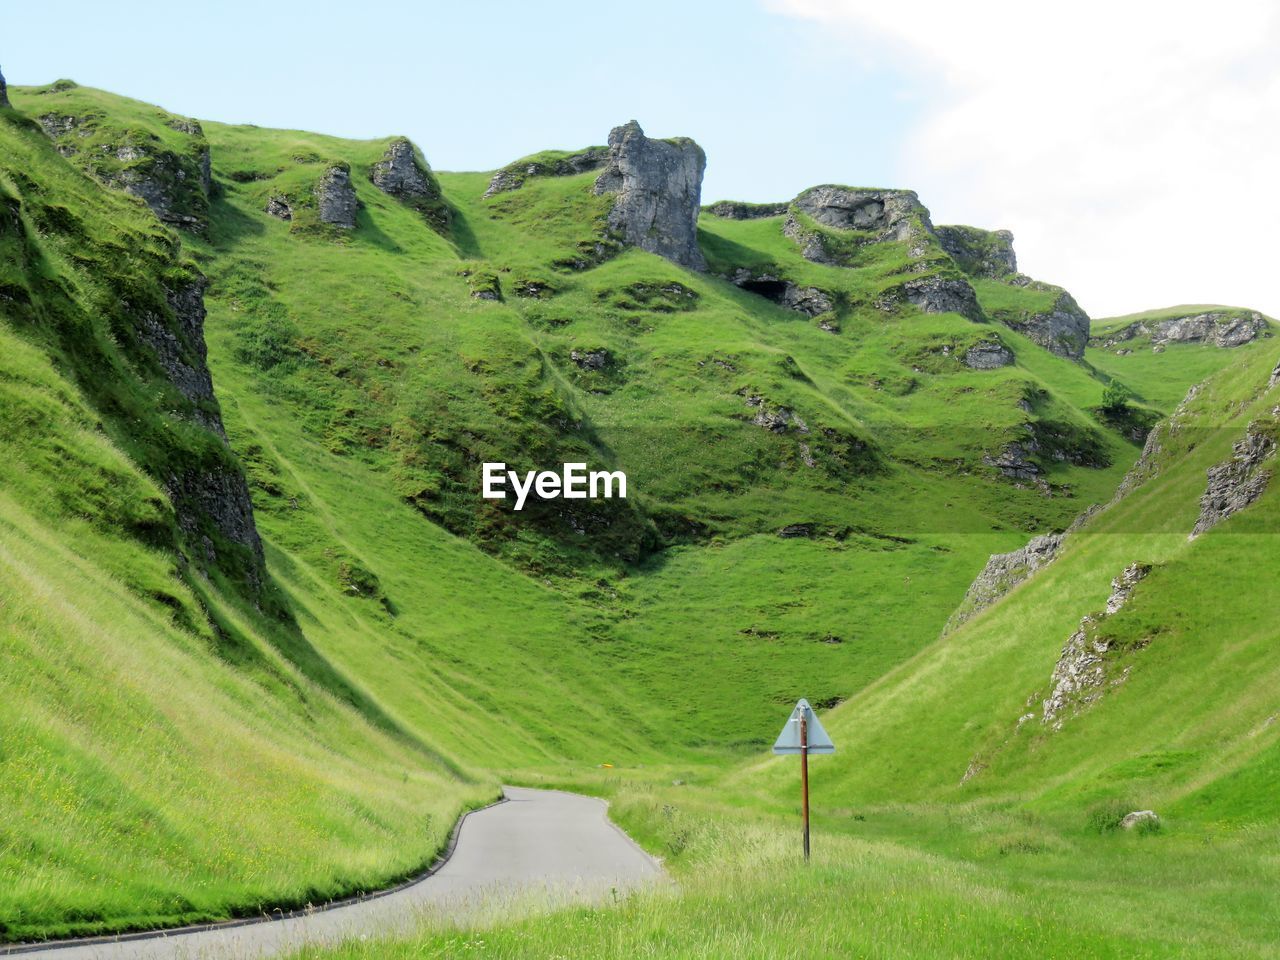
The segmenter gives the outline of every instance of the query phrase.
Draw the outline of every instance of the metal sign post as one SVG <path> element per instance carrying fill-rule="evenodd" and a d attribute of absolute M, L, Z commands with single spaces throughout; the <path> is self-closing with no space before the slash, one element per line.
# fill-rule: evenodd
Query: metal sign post
<path fill-rule="evenodd" d="M 773 747 L 773 753 L 781 755 L 796 754 L 800 756 L 801 770 L 803 840 L 804 860 L 808 862 L 810 855 L 810 808 L 808 774 L 808 758 L 811 753 L 831 754 L 835 752 L 835 746 L 806 700 L 800 699 Z"/>

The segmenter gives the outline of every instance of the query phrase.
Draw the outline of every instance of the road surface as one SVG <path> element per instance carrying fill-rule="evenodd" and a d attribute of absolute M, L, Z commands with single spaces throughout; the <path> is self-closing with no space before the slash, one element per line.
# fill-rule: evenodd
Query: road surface
<path fill-rule="evenodd" d="M 388 895 L 291 918 L 116 942 L 72 943 L 13 954 L 31 960 L 249 960 L 280 955 L 306 944 L 332 944 L 350 938 L 371 938 L 410 931 L 418 921 L 442 917 L 455 922 L 473 922 L 502 909 L 504 904 L 530 899 L 538 903 L 600 900 L 662 878 L 661 867 L 607 819 L 606 804 L 598 799 L 563 792 L 506 787 L 507 801 L 471 814 L 462 822 L 453 856 L 434 874 Z"/>

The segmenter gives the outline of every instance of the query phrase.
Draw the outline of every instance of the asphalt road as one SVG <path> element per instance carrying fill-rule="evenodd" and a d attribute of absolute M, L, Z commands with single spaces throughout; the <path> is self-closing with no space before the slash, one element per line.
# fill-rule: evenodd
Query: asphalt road
<path fill-rule="evenodd" d="M 463 822 L 452 857 L 439 871 L 412 885 L 385 896 L 293 918 L 119 942 L 63 945 L 15 955 L 36 960 L 245 960 L 279 955 L 307 944 L 331 944 L 350 938 L 373 938 L 411 930 L 417 922 L 439 916 L 458 923 L 475 922 L 527 898 L 536 903 L 597 901 L 662 878 L 661 867 L 607 819 L 605 803 L 598 799 L 562 792 L 506 787 L 507 802 L 470 814 Z"/>

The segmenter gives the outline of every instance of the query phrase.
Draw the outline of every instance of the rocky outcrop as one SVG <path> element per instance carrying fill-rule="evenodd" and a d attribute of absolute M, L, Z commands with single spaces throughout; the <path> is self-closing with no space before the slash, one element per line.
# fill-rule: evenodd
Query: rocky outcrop
<path fill-rule="evenodd" d="M 705 206 L 704 212 L 724 219 L 743 220 L 760 219 L 783 215 L 788 212 L 789 203 L 751 203 L 735 201 L 721 201 Z"/>
<path fill-rule="evenodd" d="M 487 198 L 505 192 L 521 188 L 528 179 L 535 177 L 555 177 L 576 175 L 600 169 L 609 162 L 610 150 L 606 147 L 593 147 L 583 151 L 556 158 L 517 162 L 501 169 L 492 178 L 483 196 Z"/>
<path fill-rule="evenodd" d="M 1138 320 L 1106 336 L 1091 339 L 1091 344 L 1105 348 L 1111 348 L 1134 339 L 1149 338 L 1153 347 L 1162 347 L 1174 343 L 1202 343 L 1224 348 L 1236 347 L 1271 334 L 1270 324 L 1262 314 L 1255 311 L 1246 313 L 1219 311 L 1208 311 L 1154 320 Z"/>
<path fill-rule="evenodd" d="M 203 331 L 206 313 L 202 295 L 208 282 L 202 277 L 196 276 L 172 284 L 166 288 L 166 300 L 177 325 L 149 311 L 138 318 L 137 329 L 141 340 L 153 350 L 161 367 L 172 384 L 192 404 L 194 420 L 225 439 L 223 426 L 215 404 L 211 376 L 207 364 L 207 351 Z"/>
<path fill-rule="evenodd" d="M 1026 336 L 1039 345 L 1060 356 L 1078 360 L 1083 357 L 1089 335 L 1090 319 L 1066 290 L 1060 290 L 1050 311 L 1035 314 L 1025 313 L 1015 319 L 997 315 L 997 319 Z"/>
<path fill-rule="evenodd" d="M 926 313 L 940 313 L 955 312 L 977 323 L 984 318 L 973 287 L 964 279 L 930 276 L 906 282 L 902 287 L 904 299 Z"/>
<path fill-rule="evenodd" d="M 872 231 L 877 240 L 908 240 L 913 234 L 917 219 L 928 223 L 928 212 L 920 203 L 915 192 L 895 190 L 862 190 L 834 185 L 819 185 L 803 192 L 793 200 L 794 207 L 822 225 L 842 230 Z"/>
<path fill-rule="evenodd" d="M 207 564 L 219 563 L 219 547 L 209 534 L 247 549 L 252 559 L 246 570 L 252 589 L 260 589 L 264 572 L 263 548 L 256 527 L 247 481 L 229 451 L 222 456 L 212 454 L 188 469 L 172 471 L 162 478 L 174 507 L 178 523 L 190 543 L 201 546 Z M 208 281 L 193 270 L 184 279 L 171 281 L 164 290 L 170 317 L 148 313 L 137 317 L 137 330 L 141 341 L 152 349 L 167 378 L 191 405 L 191 416 L 198 424 L 217 435 L 225 449 L 226 437 L 207 362 L 207 348 L 204 333 L 206 314 L 203 295 Z"/>
<path fill-rule="evenodd" d="M 728 279 L 740 288 L 766 298 L 779 305 L 813 317 L 832 311 L 835 305 L 833 296 L 817 287 L 802 287 L 791 281 L 770 273 L 756 273 L 741 267 Z"/>
<path fill-rule="evenodd" d="M 1232 457 L 1207 470 L 1208 483 L 1200 502 L 1200 515 L 1190 535 L 1193 539 L 1259 499 L 1270 482 L 1272 471 L 1268 463 L 1274 457 L 1277 447 L 1277 421 L 1274 414 L 1269 420 L 1252 422 L 1247 429 L 1245 436 L 1234 444 Z"/>
<path fill-rule="evenodd" d="M 583 350 L 571 349 L 570 358 L 581 370 L 592 372 L 599 372 L 608 369 L 612 361 L 612 356 L 606 348 L 596 348 Z"/>
<path fill-rule="evenodd" d="M 1280 362 L 1278 362 L 1270 377 L 1268 385 L 1268 389 L 1273 388 L 1280 382 Z"/>
<path fill-rule="evenodd" d="M 432 223 L 442 227 L 448 225 L 450 217 L 439 186 L 426 163 L 420 160 L 412 142 L 402 137 L 392 141 L 381 160 L 373 165 L 370 172 L 370 179 L 377 188 L 421 213 Z"/>
<path fill-rule="evenodd" d="M 1017 263 L 1013 245 L 1013 234 L 1006 230 L 989 231 L 967 226 L 948 225 L 935 227 L 935 233 L 943 249 L 965 273 L 978 278 L 1002 279 L 1017 273 Z"/>
<path fill-rule="evenodd" d="M 1093 703 L 1105 693 L 1107 685 L 1122 682 L 1125 674 L 1110 680 L 1105 657 L 1113 642 L 1098 630 L 1098 625 L 1117 612 L 1128 602 L 1136 585 L 1148 575 L 1151 569 L 1150 564 L 1134 563 L 1125 568 L 1120 576 L 1112 580 L 1112 590 L 1103 613 L 1085 616 L 1081 621 L 1079 629 L 1068 639 L 1051 676 L 1051 692 L 1042 705 L 1041 723 L 1060 730 L 1069 712 L 1075 713 Z"/>
<path fill-rule="evenodd" d="M 281 220 L 290 221 L 293 217 L 293 213 L 291 205 L 287 197 L 280 195 L 274 195 L 269 198 L 264 212 Z"/>
<path fill-rule="evenodd" d="M 169 116 L 165 125 L 189 137 L 189 143 L 181 151 L 171 149 L 155 135 L 137 130 L 112 130 L 102 127 L 100 116 L 80 116 L 51 112 L 39 116 L 38 122 L 60 154 L 73 160 L 103 184 L 126 192 L 142 200 L 160 220 L 170 225 L 198 233 L 207 228 L 209 198 L 212 187 L 210 148 L 197 121 Z M 85 146 L 92 141 L 92 150 Z"/>
<path fill-rule="evenodd" d="M 983 569 L 970 585 L 960 605 L 948 621 L 944 632 L 948 632 L 998 600 L 1018 584 L 1055 559 L 1065 539 L 1065 534 L 1047 534 L 1032 538 L 1025 546 L 1011 552 L 991 555 Z"/>
<path fill-rule="evenodd" d="M 750 422 L 771 432 L 780 434 L 793 431 L 804 434 L 810 433 L 806 423 L 788 407 L 771 405 L 760 395 L 751 394 L 745 397 L 745 403 L 755 410 Z"/>
<path fill-rule="evenodd" d="M 986 465 L 993 467 L 1007 478 L 1019 481 L 1033 481 L 1040 477 L 1043 469 L 1031 458 L 1039 451 L 1033 439 L 1029 441 L 1015 441 L 1007 444 L 995 455 L 984 455 L 983 460 Z"/>
<path fill-rule="evenodd" d="M 998 340 L 979 341 L 968 349 L 963 357 L 963 362 L 972 369 L 985 370 L 995 369 L 1011 365 L 1014 361 L 1014 355 L 1011 350 Z"/>
<path fill-rule="evenodd" d="M 0 72 L 0 107 L 8 107 L 11 105 L 8 97 L 7 89 L 7 85 L 2 72 Z"/>
<path fill-rule="evenodd" d="M 354 186 L 351 182 L 349 168 L 344 165 L 336 165 L 328 168 L 315 187 L 315 194 L 321 222 L 343 229 L 355 229 L 358 203 Z"/>
<path fill-rule="evenodd" d="M 689 269 L 706 270 L 705 260 L 697 244 L 696 227 L 700 204 L 701 183 L 706 161 L 704 152 L 694 141 L 684 138 L 663 140 L 647 138 L 638 123 L 632 121 L 609 132 L 609 159 L 594 188 L 595 194 L 614 194 L 614 202 L 608 218 L 609 230 L 624 243 L 659 255 Z"/>

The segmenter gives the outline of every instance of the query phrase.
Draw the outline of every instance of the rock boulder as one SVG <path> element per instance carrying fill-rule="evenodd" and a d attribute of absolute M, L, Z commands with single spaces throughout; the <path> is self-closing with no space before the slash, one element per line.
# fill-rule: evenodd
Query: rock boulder
<path fill-rule="evenodd" d="M 608 220 L 609 229 L 624 243 L 659 255 L 689 269 L 706 270 L 705 260 L 697 244 L 697 227 L 705 154 L 695 142 L 686 138 L 663 140 L 647 138 L 637 122 L 632 121 L 609 132 L 609 159 L 594 188 L 596 195 L 614 194 L 614 201 Z"/>
<path fill-rule="evenodd" d="M 1246 312 L 1208 311 L 1154 320 L 1140 320 L 1128 325 L 1104 338 L 1095 338 L 1090 342 L 1107 349 L 1130 340 L 1144 337 L 1149 338 L 1153 347 L 1162 347 L 1174 343 L 1204 343 L 1223 348 L 1236 347 L 1270 335 L 1270 324 L 1261 313 L 1254 311 Z"/>
<path fill-rule="evenodd" d="M 1201 499 L 1201 512 L 1189 538 L 1193 539 L 1260 498 L 1270 482 L 1272 471 L 1267 464 L 1277 451 L 1276 422 L 1273 417 L 1270 421 L 1256 421 L 1250 424 L 1244 437 L 1233 445 L 1233 456 L 1207 470 L 1207 488 Z"/>
<path fill-rule="evenodd" d="M 321 222 L 343 229 L 354 229 L 356 225 L 356 216 L 358 203 L 354 186 L 351 181 L 349 167 L 336 165 L 328 168 L 316 185 L 315 194 Z"/>
<path fill-rule="evenodd" d="M 374 164 L 370 171 L 370 178 L 374 185 L 387 194 L 417 210 L 433 222 L 443 226 L 449 223 L 448 209 L 444 202 L 440 188 L 425 161 L 420 161 L 414 145 L 406 138 L 400 137 L 391 142 L 381 160 Z"/>
<path fill-rule="evenodd" d="M 1004 344 L 997 340 L 979 342 L 968 349 L 963 358 L 963 362 L 968 366 L 974 369 L 983 370 L 995 369 L 1011 365 L 1014 361 L 1014 355 Z"/>

